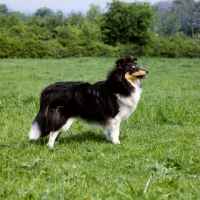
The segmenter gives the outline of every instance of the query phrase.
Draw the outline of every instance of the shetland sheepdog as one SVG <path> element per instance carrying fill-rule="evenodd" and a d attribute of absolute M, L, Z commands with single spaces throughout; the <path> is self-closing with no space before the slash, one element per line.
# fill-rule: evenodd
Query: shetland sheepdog
<path fill-rule="evenodd" d="M 133 113 L 137 106 L 142 90 L 140 82 L 140 79 L 144 78 L 148 73 L 148 71 L 138 67 L 136 57 L 131 56 L 127 58 L 123 58 L 116 61 L 114 69 L 108 73 L 106 80 L 97 82 L 93 84 L 90 84 L 86 82 L 57 82 L 47 87 L 42 91 L 40 99 L 40 109 L 30 128 L 29 137 L 30 140 L 37 140 L 38 138 L 46 136 L 50 134 L 48 146 L 52 148 L 56 139 L 62 131 L 66 131 L 75 120 L 76 118 L 80 118 L 90 122 L 101 125 L 104 129 L 106 139 L 113 144 L 120 144 L 119 138 L 121 121 L 128 118 Z"/>

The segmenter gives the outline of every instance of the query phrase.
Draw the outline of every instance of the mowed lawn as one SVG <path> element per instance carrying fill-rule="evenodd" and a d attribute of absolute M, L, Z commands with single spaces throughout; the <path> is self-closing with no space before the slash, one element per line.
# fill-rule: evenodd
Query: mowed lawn
<path fill-rule="evenodd" d="M 115 58 L 71 58 L 62 60 L 50 59 L 46 60 L 32 59 L 0 59 L 0 199 L 41 199 L 45 200 L 80 199 L 104 199 L 108 200 L 125 199 L 200 199 L 200 63 L 200 59 L 183 59 L 145 58 L 138 58 L 138 64 L 143 68 L 149 70 L 149 74 L 146 79 L 142 80 L 143 92 L 137 109 L 129 119 L 121 124 L 120 145 L 114 145 L 106 141 L 101 128 L 82 121 L 75 122 L 68 131 L 62 133 L 54 149 L 47 148 L 48 137 L 35 142 L 29 142 L 28 137 L 30 126 L 39 109 L 39 99 L 42 89 L 48 85 L 60 81 L 85 81 L 93 83 L 99 80 L 104 80 L 108 72 L 114 67 Z"/>

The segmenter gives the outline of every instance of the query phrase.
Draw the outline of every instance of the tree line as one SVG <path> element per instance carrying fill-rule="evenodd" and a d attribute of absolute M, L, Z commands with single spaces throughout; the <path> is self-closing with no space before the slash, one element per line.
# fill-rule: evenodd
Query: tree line
<path fill-rule="evenodd" d="M 174 57 L 200 57 L 200 2 L 193 0 L 185 0 L 161 1 L 155 4 L 134 2 L 135 3 L 127 3 L 120 1 L 114 0 L 110 3 L 107 3 L 106 9 L 102 10 L 100 6 L 91 4 L 86 14 L 79 12 L 72 11 L 67 16 L 60 10 L 54 12 L 48 8 L 38 8 L 34 14 L 28 16 L 20 12 L 10 12 L 6 4 L 0 4 L 0 58 L 60 58 L 76 56 L 122 56 L 132 54 L 140 56 Z"/>

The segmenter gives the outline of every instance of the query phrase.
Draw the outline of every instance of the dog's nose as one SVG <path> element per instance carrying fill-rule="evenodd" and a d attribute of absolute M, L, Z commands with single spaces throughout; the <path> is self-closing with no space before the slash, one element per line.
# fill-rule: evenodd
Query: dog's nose
<path fill-rule="evenodd" d="M 147 75 L 148 73 L 150 72 L 146 70 Z"/>

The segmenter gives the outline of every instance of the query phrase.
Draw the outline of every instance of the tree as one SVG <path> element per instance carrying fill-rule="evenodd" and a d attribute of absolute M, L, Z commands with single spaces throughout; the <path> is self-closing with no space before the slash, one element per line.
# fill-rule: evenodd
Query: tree
<path fill-rule="evenodd" d="M 78 12 L 72 11 L 68 16 L 66 20 L 66 24 L 69 24 L 73 26 L 77 26 L 77 27 L 81 28 L 85 18 L 81 12 Z"/>
<path fill-rule="evenodd" d="M 141 3 L 137 2 L 133 3 L 126 3 L 114 0 L 113 2 L 107 4 L 107 10 L 103 15 L 101 26 L 101 28 L 102 32 L 105 37 L 104 39 L 105 43 L 113 45 L 118 45 L 116 44 L 120 43 L 124 44 L 131 43 L 142 45 L 145 44 L 149 41 L 150 35 L 149 28 L 150 30 L 151 21 L 153 16 L 153 12 L 151 9 L 150 4 L 146 3 Z"/>
<path fill-rule="evenodd" d="M 179 12 L 181 24 L 181 29 L 184 33 L 185 34 L 194 38 L 194 34 L 199 31 L 199 18 L 200 8 L 200 4 L 198 1 L 192 0 L 174 0 L 173 2 L 177 12 L 178 14 Z"/>
<path fill-rule="evenodd" d="M 155 18 L 156 16 L 156 25 L 157 31 L 156 31 L 159 35 L 166 36 L 164 37 L 173 35 L 178 31 L 179 31 L 181 27 L 180 20 L 180 16 L 176 11 L 172 2 L 168 1 L 161 1 L 156 4 L 155 5 L 156 13 Z"/>
<path fill-rule="evenodd" d="M 197 2 L 196 3 L 195 11 L 196 13 L 196 33 L 197 37 L 199 37 L 200 31 L 200 1 L 199 1 Z"/>
<path fill-rule="evenodd" d="M 100 19 L 101 21 L 102 14 L 101 7 L 97 5 L 93 4 L 91 4 L 90 7 L 89 11 L 88 11 L 85 19 L 83 25 L 82 29 L 82 33 L 84 37 L 90 40 L 101 40 Z"/>
<path fill-rule="evenodd" d="M 34 14 L 35 16 L 39 16 L 43 18 L 47 16 L 49 16 L 53 14 L 53 11 L 50 9 L 45 7 L 43 8 L 38 8 L 36 12 Z"/>
<path fill-rule="evenodd" d="M 101 7 L 97 5 L 93 4 L 92 4 L 88 7 L 90 7 L 89 11 L 87 13 L 86 17 L 88 20 L 89 21 L 93 24 L 98 24 L 100 19 L 102 15 Z"/>
<path fill-rule="evenodd" d="M 7 14 L 8 13 L 8 9 L 6 4 L 0 4 L 0 12 L 5 13 L 3 14 Z"/>
<path fill-rule="evenodd" d="M 11 12 L 9 13 L 10 15 L 14 14 L 20 21 L 26 21 L 28 17 L 23 13 L 19 12 L 19 11 L 15 12 Z"/>
<path fill-rule="evenodd" d="M 48 17 L 45 18 L 45 25 L 47 29 L 51 31 L 52 35 L 55 39 L 56 36 L 56 32 L 57 34 L 56 28 L 59 26 L 63 26 L 64 24 L 65 18 L 62 12 L 63 11 L 58 10 L 57 12 L 53 14 Z"/>

